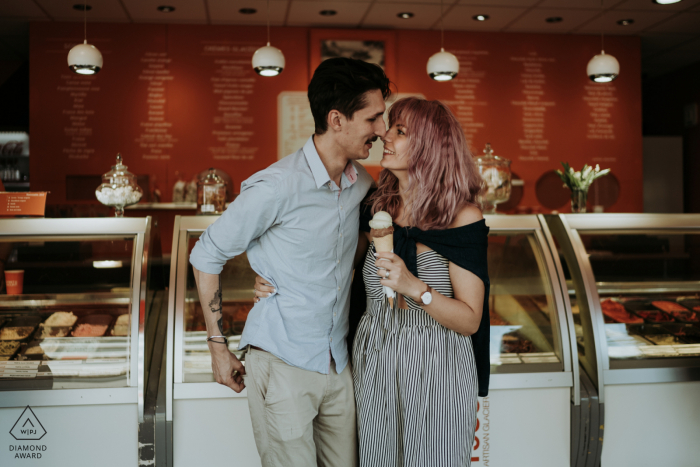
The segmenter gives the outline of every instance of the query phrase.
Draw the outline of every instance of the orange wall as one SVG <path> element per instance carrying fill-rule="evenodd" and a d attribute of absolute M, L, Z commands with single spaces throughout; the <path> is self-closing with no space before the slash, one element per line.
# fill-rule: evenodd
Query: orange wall
<path fill-rule="evenodd" d="M 439 50 L 439 33 L 434 31 L 405 31 L 319 30 L 304 28 L 272 28 L 272 43 L 284 51 L 287 67 L 278 78 L 261 78 L 250 69 L 251 53 L 265 42 L 265 27 L 109 24 L 89 24 L 89 39 L 104 55 L 104 70 L 89 78 L 70 73 L 65 60 L 69 49 L 82 38 L 82 26 L 76 23 L 33 23 L 31 27 L 30 78 L 31 190 L 52 191 L 48 203 L 66 203 L 65 175 L 90 175 L 106 173 L 119 151 L 132 172 L 151 175 L 163 193 L 163 201 L 169 201 L 176 170 L 189 176 L 214 165 L 233 176 L 236 192 L 243 179 L 277 160 L 278 96 L 282 91 L 305 91 L 312 70 L 318 60 L 317 45 L 318 38 L 361 38 L 379 35 L 387 39 L 387 71 L 401 93 L 419 93 L 430 99 L 442 99 L 453 107 L 464 127 L 474 153 L 480 153 L 486 142 L 491 142 L 497 154 L 512 159 L 512 171 L 525 181 L 520 207 L 548 211 L 536 189 L 543 174 L 559 167 L 559 161 L 567 161 L 578 168 L 585 163 L 610 167 L 619 183 L 619 194 L 608 211 L 642 211 L 642 154 L 640 54 L 638 37 L 606 37 L 606 52 L 615 55 L 621 63 L 621 75 L 612 85 L 593 85 L 585 75 L 586 62 L 599 50 L 599 39 L 594 36 L 445 32 L 445 49 L 457 54 L 463 67 L 457 80 L 446 83 L 433 82 L 424 71 L 429 56 Z M 563 196 L 555 182 L 552 197 Z"/>

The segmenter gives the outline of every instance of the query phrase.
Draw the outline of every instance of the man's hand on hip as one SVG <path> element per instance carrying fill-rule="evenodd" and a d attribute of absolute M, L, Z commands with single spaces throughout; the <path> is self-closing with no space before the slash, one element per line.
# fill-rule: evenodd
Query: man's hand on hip
<path fill-rule="evenodd" d="M 258 275 L 256 279 L 254 287 L 255 291 L 254 303 L 258 303 L 261 298 L 266 298 L 275 292 L 275 288 L 270 284 L 265 279 Z"/>
<path fill-rule="evenodd" d="M 242 375 L 245 375 L 245 367 L 232 352 L 231 353 L 226 345 L 210 341 L 208 344 L 212 359 L 212 368 L 216 382 L 229 387 L 239 394 L 245 387 Z"/>

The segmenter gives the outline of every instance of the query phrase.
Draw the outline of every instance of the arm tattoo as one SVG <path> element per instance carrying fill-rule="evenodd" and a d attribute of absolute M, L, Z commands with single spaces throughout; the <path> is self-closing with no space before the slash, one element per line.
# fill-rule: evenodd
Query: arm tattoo
<path fill-rule="evenodd" d="M 224 334 L 223 327 L 222 299 L 222 292 L 221 277 L 219 277 L 219 285 L 217 290 L 214 295 L 214 297 L 209 304 L 210 309 L 212 313 L 221 313 L 221 314 L 217 321 L 218 327 L 222 335 Z"/>
<path fill-rule="evenodd" d="M 214 297 L 209 304 L 212 313 L 222 312 L 222 293 L 221 278 L 219 278 L 219 285 L 217 291 L 215 292 Z"/>

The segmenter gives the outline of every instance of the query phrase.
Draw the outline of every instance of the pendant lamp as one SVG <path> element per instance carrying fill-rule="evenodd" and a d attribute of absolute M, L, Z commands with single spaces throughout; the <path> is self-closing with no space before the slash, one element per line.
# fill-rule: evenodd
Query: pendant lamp
<path fill-rule="evenodd" d="M 448 81 L 453 79 L 459 74 L 459 62 L 456 56 L 444 50 L 444 34 L 443 11 L 443 3 L 442 0 L 440 5 L 441 11 L 441 51 L 431 56 L 428 61 L 427 66 L 427 72 L 430 77 L 437 81 Z"/>
<path fill-rule="evenodd" d="M 619 63 L 615 57 L 604 52 L 604 23 L 602 23 L 601 30 L 601 53 L 594 56 L 587 64 L 587 76 L 593 81 L 599 83 L 606 83 L 612 81 L 618 77 L 620 69 Z M 601 13 L 603 10 L 603 0 L 601 0 Z"/>
<path fill-rule="evenodd" d="M 270 30 L 269 7 L 269 0 L 267 0 L 267 45 L 256 50 L 252 59 L 252 66 L 256 73 L 265 77 L 270 77 L 279 75 L 283 70 L 285 66 L 285 59 L 283 53 L 278 49 L 270 45 Z"/>
<path fill-rule="evenodd" d="M 79 74 L 88 75 L 96 74 L 102 69 L 103 63 L 103 58 L 99 50 L 94 46 L 88 43 L 86 37 L 86 19 L 87 5 L 85 1 L 83 8 L 84 14 L 84 43 L 74 46 L 69 52 L 67 59 L 69 68 L 74 72 Z"/>

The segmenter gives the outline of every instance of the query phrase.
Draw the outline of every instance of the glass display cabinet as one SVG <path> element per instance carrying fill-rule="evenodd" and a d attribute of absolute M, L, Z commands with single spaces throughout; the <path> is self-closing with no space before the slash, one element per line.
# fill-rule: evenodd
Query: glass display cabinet
<path fill-rule="evenodd" d="M 25 407 L 29 406 L 46 431 L 44 458 L 48 457 L 59 463 L 63 451 L 70 455 L 72 465 L 94 465 L 94 460 L 84 450 L 99 452 L 101 465 L 136 465 L 138 453 L 137 431 L 144 414 L 144 395 L 153 343 L 155 304 L 165 298 L 157 298 L 150 275 L 152 260 L 161 253 L 156 228 L 152 227 L 150 218 L 110 219 L 0 219 L 0 266 L 4 266 L 6 282 L 0 301 L 0 418 L 9 425 L 2 432 L 8 443 L 17 443 L 24 435 L 10 432 L 16 421 L 26 415 Z M 13 282 L 18 275 L 20 284 Z M 77 449 L 82 456 L 74 456 Z"/>
<path fill-rule="evenodd" d="M 215 382 L 211 366 L 211 358 L 206 340 L 206 329 L 189 255 L 200 235 L 219 216 L 199 216 L 187 217 L 175 216 L 171 261 L 171 272 L 169 292 L 166 391 L 166 439 L 173 441 L 169 448 L 175 466 L 193 465 L 203 462 L 230 462 L 230 450 L 207 450 L 207 456 L 202 457 L 201 446 L 218 440 L 225 445 L 235 444 L 236 456 L 241 465 L 261 465 L 252 432 L 245 390 L 239 394 Z M 229 349 L 239 357 L 238 346 L 248 313 L 253 307 L 255 272 L 251 269 L 245 254 L 228 261 L 222 272 L 223 328 L 229 342 Z"/>
<path fill-rule="evenodd" d="M 578 356 L 582 365 L 597 387 L 605 415 L 605 442 L 602 452 L 602 464 L 607 465 L 692 465 L 700 454 L 695 441 L 700 433 L 696 415 L 700 409 L 697 394 L 700 389 L 700 215 L 650 214 L 573 214 L 547 217 L 564 267 L 566 289 L 571 298 Z M 650 417 L 664 426 L 664 430 L 648 430 Z M 652 446 L 665 445 L 661 451 Z"/>
<path fill-rule="evenodd" d="M 572 459 L 582 423 L 580 407 L 579 368 L 572 360 L 573 344 L 573 325 L 568 298 L 562 291 L 559 258 L 552 255 L 554 243 L 544 219 L 534 215 L 515 216 L 486 215 L 486 222 L 489 227 L 488 263 L 491 286 L 489 308 L 491 323 L 491 383 L 488 397 L 481 400 L 478 416 L 480 424 L 488 422 L 488 431 L 476 432 L 474 458 L 487 459 L 495 465 L 521 464 L 528 465 L 568 465 Z M 548 456 L 540 455 L 546 448 Z"/>
<path fill-rule="evenodd" d="M 578 366 L 572 364 L 573 330 L 567 296 L 562 292 L 560 267 L 557 259 L 551 255 L 553 245 L 547 224 L 536 216 L 494 216 L 485 217 L 490 228 L 489 250 L 491 337 L 491 381 L 489 397 L 480 400 L 479 413 L 480 428 L 476 434 L 473 466 L 487 458 L 495 464 L 519 461 L 531 454 L 532 465 L 566 466 L 570 460 L 570 438 L 581 418 L 575 410 L 580 404 L 578 385 Z M 219 442 L 230 446 L 232 441 L 240 462 L 246 465 L 259 465 L 260 461 L 255 446 L 245 392 L 238 394 L 214 381 L 202 312 L 188 256 L 203 231 L 219 217 L 214 216 L 176 217 L 173 241 L 169 312 L 173 329 L 169 329 L 166 422 L 171 434 L 174 466 L 203 462 L 201 445 Z M 253 306 L 255 273 L 250 267 L 245 254 L 229 261 L 222 271 L 224 331 L 229 337 L 229 348 L 235 354 L 247 315 Z M 227 462 L 229 450 L 207 451 L 207 462 Z M 544 449 L 549 450 L 545 461 L 539 456 Z M 538 429 L 523 430 L 524 424 Z"/>

